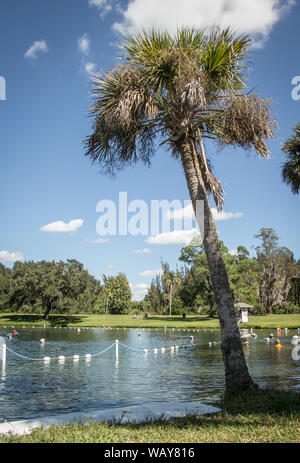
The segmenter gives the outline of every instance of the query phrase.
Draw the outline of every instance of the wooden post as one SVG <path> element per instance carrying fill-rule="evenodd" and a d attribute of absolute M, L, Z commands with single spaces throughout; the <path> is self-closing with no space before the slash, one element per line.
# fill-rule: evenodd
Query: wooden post
<path fill-rule="evenodd" d="M 119 341 L 117 340 L 115 341 L 116 349 L 116 363 L 120 362 L 119 361 Z"/>
<path fill-rule="evenodd" d="M 2 370 L 5 370 L 6 364 L 6 344 L 7 343 L 3 342 L 2 347 L 2 358 L 1 356 L 2 362 Z"/>

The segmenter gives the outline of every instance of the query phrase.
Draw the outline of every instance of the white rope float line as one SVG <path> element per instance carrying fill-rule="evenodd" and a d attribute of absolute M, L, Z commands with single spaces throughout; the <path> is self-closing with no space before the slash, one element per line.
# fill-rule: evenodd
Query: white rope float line
<path fill-rule="evenodd" d="M 71 359 L 75 362 L 79 361 L 80 358 L 85 358 L 86 361 L 90 361 L 92 357 L 100 356 L 115 346 L 116 348 L 116 361 L 118 364 L 119 354 L 119 345 L 120 345 L 132 351 L 146 354 L 149 352 L 157 353 L 160 351 L 163 353 L 169 351 L 172 353 L 180 349 L 193 348 L 200 347 L 192 342 L 188 345 L 178 345 L 167 347 L 156 348 L 150 349 L 139 349 L 128 346 L 122 343 L 115 339 L 115 342 L 111 345 L 102 351 L 98 353 L 94 354 L 86 354 L 84 357 L 79 355 L 67 356 L 50 357 L 36 358 L 27 357 L 12 350 L 6 346 L 6 342 L 2 347 L 2 368 L 5 368 L 6 358 L 6 350 L 17 356 L 26 360 L 33 361 L 44 361 L 44 363 L 48 363 L 52 360 L 57 360 L 61 363 L 65 363 L 65 360 Z M 213 342 L 208 344 L 210 347 L 220 343 Z"/>
<path fill-rule="evenodd" d="M 174 346 L 157 348 L 145 349 L 137 349 L 130 346 L 128 346 L 124 344 L 119 341 L 119 345 L 120 345 L 130 350 L 141 353 L 146 353 L 151 352 L 158 353 L 158 351 L 164 352 L 167 351 L 172 351 L 185 348 L 189 348 L 194 347 L 194 348 L 199 347 L 197 344 L 181 345 L 182 346 L 178 345 Z"/>
<path fill-rule="evenodd" d="M 7 350 L 13 354 L 26 360 L 35 361 L 43 361 L 58 360 L 62 361 L 70 359 L 77 360 L 81 357 L 86 359 L 90 359 L 90 358 L 99 356 L 103 354 L 113 347 L 114 347 L 116 343 L 115 341 L 112 345 L 100 352 L 95 354 L 87 354 L 84 356 L 75 355 L 71 356 L 46 357 L 40 358 L 32 358 L 24 356 L 18 353 L 13 351 L 7 347 L 6 348 Z"/>

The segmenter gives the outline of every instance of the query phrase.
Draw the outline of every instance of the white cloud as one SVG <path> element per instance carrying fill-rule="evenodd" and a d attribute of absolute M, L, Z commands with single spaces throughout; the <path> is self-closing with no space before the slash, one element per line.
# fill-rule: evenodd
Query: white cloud
<path fill-rule="evenodd" d="M 229 254 L 233 256 L 237 256 L 237 249 L 233 249 L 229 251 Z"/>
<path fill-rule="evenodd" d="M 133 288 L 147 290 L 150 286 L 150 285 L 143 283 L 139 283 L 141 284 L 134 285 Z"/>
<path fill-rule="evenodd" d="M 113 266 L 114 265 L 110 264 L 106 266 L 105 265 L 104 270 L 109 271 L 113 269 Z"/>
<path fill-rule="evenodd" d="M 75 231 L 83 225 L 84 221 L 81 219 L 74 219 L 76 220 L 72 220 L 68 223 L 66 223 L 62 221 L 58 221 L 50 223 L 41 227 L 40 230 L 44 232 L 73 232 Z"/>
<path fill-rule="evenodd" d="M 96 64 L 91 62 L 87 62 L 86 64 L 85 62 L 84 69 L 87 74 L 93 74 L 95 72 Z"/>
<path fill-rule="evenodd" d="M 39 41 L 35 41 L 31 46 L 26 52 L 24 56 L 27 58 L 35 59 L 37 58 L 37 54 L 41 52 L 45 52 L 44 53 L 48 51 L 48 47 L 46 42 L 45 40 L 41 40 Z"/>
<path fill-rule="evenodd" d="M 153 252 L 148 248 L 145 248 L 141 249 L 137 249 L 133 250 L 133 253 L 138 254 L 150 254 Z"/>
<path fill-rule="evenodd" d="M 212 213 L 215 221 L 219 221 L 226 220 L 234 218 L 239 218 L 243 217 L 243 213 L 241 212 L 234 212 L 236 213 L 231 212 L 227 212 L 223 210 L 220 212 L 218 212 L 216 208 L 212 208 Z"/>
<path fill-rule="evenodd" d="M 96 68 L 96 64 L 88 60 L 89 59 L 90 51 L 90 40 L 87 34 L 87 33 L 84 34 L 78 39 L 77 44 L 79 53 L 82 55 L 81 69 L 84 70 L 85 73 L 89 75 L 94 73 Z"/>
<path fill-rule="evenodd" d="M 139 283 L 141 284 L 134 285 L 130 284 L 131 291 L 133 300 L 137 301 L 141 301 L 145 296 L 147 292 L 150 287 L 149 285 L 144 283 Z"/>
<path fill-rule="evenodd" d="M 93 6 L 97 7 L 100 11 L 100 17 L 102 18 L 113 9 L 113 1 L 105 0 L 88 0 L 89 6 Z M 119 11 L 119 6 L 117 2 L 115 2 L 116 3 L 116 7 Z"/>
<path fill-rule="evenodd" d="M 163 273 L 162 269 L 158 269 L 156 270 L 146 270 L 142 272 L 139 273 L 140 276 L 145 277 L 153 277 L 157 275 L 161 275 Z"/>
<path fill-rule="evenodd" d="M 1 252 L 0 250 L 0 261 L 3 262 L 10 262 L 23 261 L 24 259 L 24 257 L 22 253 L 18 252 L 10 252 L 6 250 L 2 250 Z"/>
<path fill-rule="evenodd" d="M 152 245 L 163 245 L 168 244 L 181 245 L 186 245 L 191 244 L 192 240 L 197 236 L 200 236 L 197 224 L 195 228 L 183 227 L 184 229 L 161 233 L 148 237 L 145 242 Z M 166 218 L 170 220 L 179 221 L 183 221 L 190 224 L 192 227 L 192 221 L 195 221 L 194 211 L 191 203 L 180 209 L 166 211 Z M 243 212 L 228 212 L 224 211 L 218 212 L 216 208 L 211 208 L 212 214 L 215 221 L 222 221 L 231 219 L 235 219 L 243 217 Z"/>
<path fill-rule="evenodd" d="M 77 42 L 78 46 L 78 51 L 83 54 L 86 55 L 88 55 L 90 50 L 90 41 L 86 33 L 84 35 L 79 38 Z"/>
<path fill-rule="evenodd" d="M 168 210 L 166 214 L 166 218 L 171 219 L 178 220 L 189 219 L 187 220 L 194 219 L 195 219 L 195 217 L 192 205 L 191 203 L 189 204 L 183 208 L 174 210 Z"/>
<path fill-rule="evenodd" d="M 108 242 L 110 240 L 107 238 L 99 238 L 95 239 L 88 239 L 87 241 L 93 244 L 100 244 Z"/>
<path fill-rule="evenodd" d="M 167 218 L 173 219 L 176 220 L 188 220 L 195 219 L 193 208 L 191 203 L 186 206 L 186 207 L 179 209 L 171 211 L 167 211 Z M 239 218 L 243 217 L 243 213 L 241 212 L 227 212 L 223 210 L 219 213 L 216 208 L 211 208 L 212 213 L 215 221 L 219 221 L 226 220 L 234 218 Z"/>
<path fill-rule="evenodd" d="M 114 23 L 113 29 L 123 34 L 134 31 L 141 28 L 148 29 L 154 26 L 157 28 L 166 28 L 171 31 L 175 31 L 179 25 L 186 25 L 198 27 L 208 27 L 216 25 L 223 27 L 230 25 L 236 30 L 241 33 L 246 33 L 255 38 L 256 45 L 260 46 L 276 23 L 296 4 L 296 0 L 216 0 L 212 1 L 204 0 L 150 0 L 133 0 L 128 3 L 126 9 L 120 10 L 119 2 L 116 0 L 112 0 L 109 5 L 114 5 L 123 16 L 122 21 Z M 94 5 L 103 11 L 107 6 L 109 1 L 103 0 L 89 0 L 89 5 Z"/>
<path fill-rule="evenodd" d="M 107 2 L 107 0 L 88 0 L 89 6 L 95 6 L 99 8 L 102 8 L 106 6 Z"/>
<path fill-rule="evenodd" d="M 171 232 L 161 233 L 153 236 L 149 236 L 144 242 L 154 245 L 159 245 L 172 244 L 179 245 L 177 244 L 189 245 L 193 238 L 199 235 L 199 231 L 195 228 L 189 230 L 175 230 Z"/>

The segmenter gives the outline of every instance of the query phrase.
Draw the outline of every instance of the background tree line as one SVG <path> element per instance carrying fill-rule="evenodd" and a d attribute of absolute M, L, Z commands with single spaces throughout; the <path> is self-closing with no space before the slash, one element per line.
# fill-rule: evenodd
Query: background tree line
<path fill-rule="evenodd" d="M 238 246 L 235 254 L 231 254 L 226 246 L 221 242 L 222 252 L 228 275 L 234 302 L 245 302 L 253 306 L 252 312 L 258 314 L 285 313 L 300 312 L 300 260 L 296 261 L 292 252 L 287 248 L 278 246 L 279 237 L 272 228 L 262 228 L 255 238 L 259 240 L 259 244 L 255 248 L 255 257 L 250 257 L 249 251 L 243 246 Z M 179 258 L 181 265 L 175 271 L 171 271 L 167 263 L 162 262 L 162 274 L 157 276 L 153 280 L 143 303 L 145 309 L 159 313 L 171 313 L 176 314 L 185 312 L 202 313 L 212 317 L 216 316 L 216 308 L 209 269 L 205 252 L 203 246 L 186 246 L 181 251 Z"/>
<path fill-rule="evenodd" d="M 102 313 L 121 314 L 141 311 L 167 314 L 200 313 L 213 317 L 217 315 L 210 273 L 204 248 L 195 245 L 182 248 L 177 269 L 171 270 L 167 262 L 161 261 L 162 273 L 152 280 L 150 287 L 143 301 L 133 301 L 129 283 L 124 272 L 114 276 L 102 275 L 102 283 L 90 274 L 81 263 L 74 259 L 64 261 L 16 262 L 11 270 L 0 263 L 0 310 L 10 312 L 36 313 L 41 314 L 47 319 L 50 313 Z M 278 246 L 279 237 L 272 228 L 262 228 L 255 237 L 259 243 L 255 248 L 255 257 L 250 257 L 249 251 L 243 246 L 239 246 L 234 254 L 230 253 L 227 247 L 221 242 L 222 253 L 229 279 L 234 302 L 245 302 L 253 306 L 252 312 L 257 314 L 286 313 L 300 312 L 300 260 L 296 261 L 292 252 L 287 248 Z"/>
<path fill-rule="evenodd" d="M 41 314 L 47 319 L 50 313 L 62 314 L 91 313 L 102 313 L 106 312 L 113 313 L 125 313 L 136 308 L 136 304 L 131 301 L 131 293 L 128 281 L 125 274 L 107 277 L 103 274 L 103 285 L 84 268 L 83 264 L 74 259 L 65 261 L 16 262 L 11 270 L 0 263 L 0 310 L 10 312 L 34 313 Z"/>

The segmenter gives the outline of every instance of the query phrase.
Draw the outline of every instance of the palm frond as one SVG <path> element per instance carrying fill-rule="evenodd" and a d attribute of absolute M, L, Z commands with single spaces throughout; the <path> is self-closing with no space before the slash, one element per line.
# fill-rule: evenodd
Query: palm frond
<path fill-rule="evenodd" d="M 250 44 L 249 36 L 236 34 L 228 28 L 224 30 L 217 28 L 213 28 L 206 42 L 205 49 L 200 58 L 202 67 L 209 77 L 213 88 L 218 91 L 222 90 L 229 92 L 243 89 L 245 87 L 244 76 L 244 71 L 247 66 L 248 55 Z"/>
<path fill-rule="evenodd" d="M 157 109 L 151 94 L 143 83 L 143 78 L 135 69 L 121 66 L 113 70 L 108 74 L 100 76 L 95 76 L 93 83 L 94 102 L 90 109 L 90 116 L 94 118 L 93 134 L 85 139 L 86 155 L 91 157 L 92 161 L 97 161 L 103 165 L 107 173 L 120 169 L 126 165 L 141 160 L 145 163 L 149 163 L 150 158 L 154 151 L 155 127 L 155 117 Z"/>
<path fill-rule="evenodd" d="M 255 96 L 243 95 L 227 97 L 223 102 L 224 106 L 224 111 L 220 113 L 215 119 L 215 123 L 219 118 L 219 124 L 216 130 L 217 137 L 221 143 L 233 145 L 237 145 L 245 149 L 250 149 L 254 147 L 258 154 L 268 159 L 270 155 L 265 139 L 274 138 L 274 131 L 276 127 L 276 123 L 271 114 L 270 109 L 270 100 Z"/>
<path fill-rule="evenodd" d="M 270 112 L 269 101 L 250 95 L 242 95 L 240 91 L 244 88 L 250 40 L 247 36 L 237 34 L 229 28 L 223 30 L 215 27 L 210 31 L 186 28 L 179 29 L 172 35 L 166 31 L 153 30 L 149 32 L 143 31 L 127 37 L 122 46 L 123 62 L 109 73 L 95 77 L 93 84 L 94 100 L 90 110 L 90 116 L 94 119 L 92 135 L 86 139 L 86 154 L 106 166 L 112 165 L 111 170 L 139 160 L 148 163 L 154 152 L 154 143 L 159 132 L 175 158 L 180 158 L 180 142 L 184 136 L 198 143 L 198 130 L 202 136 L 216 139 L 223 144 L 236 145 L 246 149 L 254 147 L 261 156 L 268 157 L 270 153 L 265 141 L 274 135 L 275 124 Z M 200 164 L 207 191 L 213 194 L 218 208 L 222 207 L 223 197 L 223 190 L 219 180 L 214 177 L 208 164 L 200 157 Z"/>
<path fill-rule="evenodd" d="M 282 168 L 282 178 L 284 182 L 290 186 L 291 190 L 294 194 L 298 194 L 300 190 L 300 124 L 298 123 L 294 127 L 292 136 L 284 143 L 282 148 L 282 152 L 286 154 L 287 159 Z"/>

